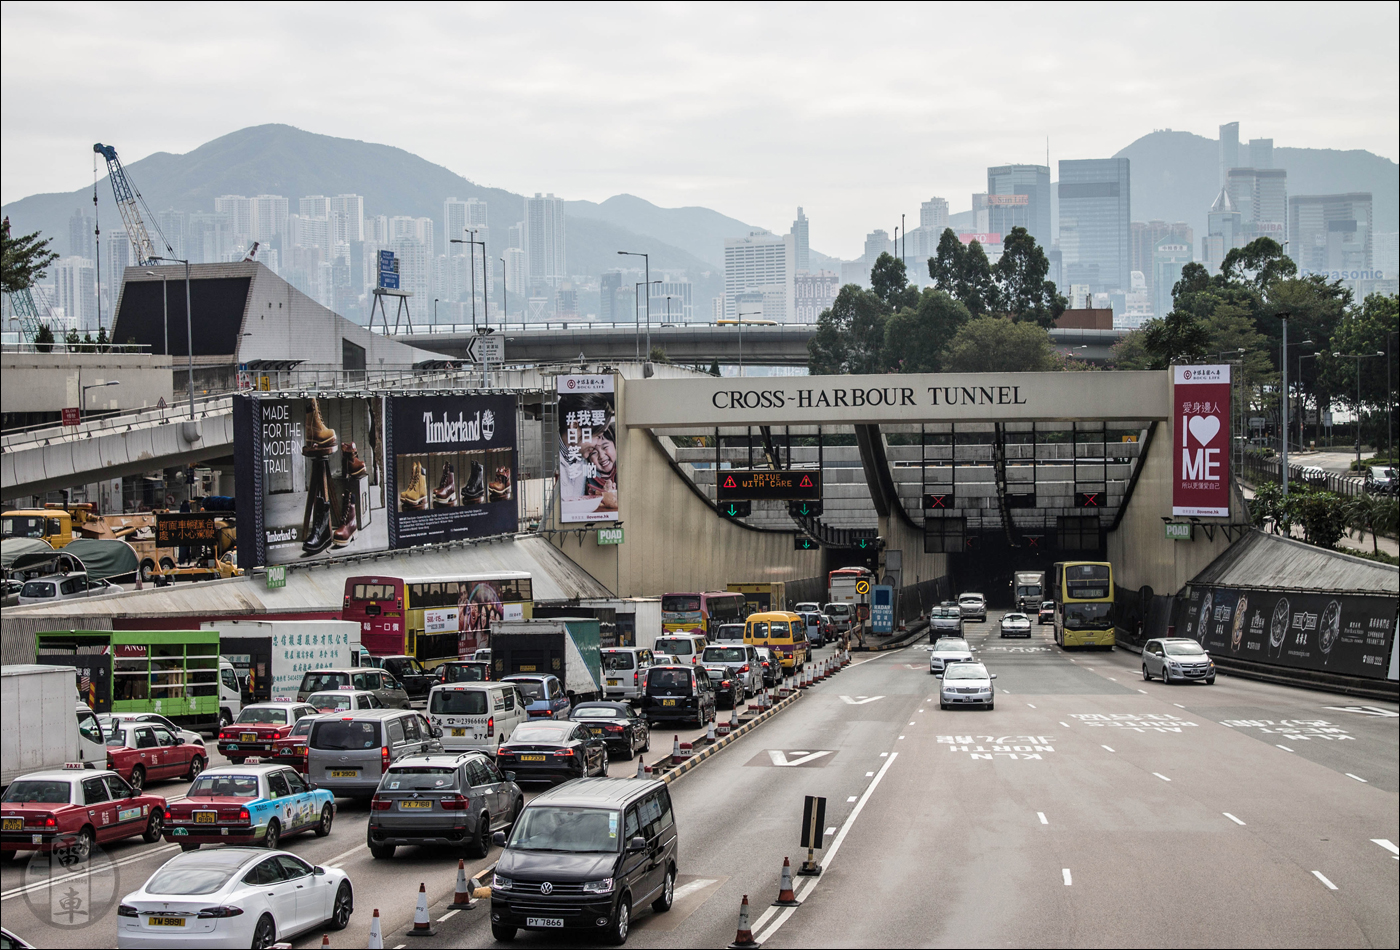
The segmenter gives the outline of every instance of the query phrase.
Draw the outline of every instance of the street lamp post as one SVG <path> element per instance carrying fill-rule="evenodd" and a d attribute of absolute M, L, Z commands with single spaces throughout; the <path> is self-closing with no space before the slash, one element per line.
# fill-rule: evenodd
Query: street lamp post
<path fill-rule="evenodd" d="M 1361 443 L 1360 439 L 1362 386 L 1360 366 L 1363 359 L 1385 357 L 1386 353 L 1379 351 L 1369 354 L 1342 354 L 1336 351 L 1332 354 L 1334 358 L 1343 358 L 1356 360 L 1357 394 L 1354 442 L 1356 455 L 1356 467 L 1359 474 L 1361 467 Z"/>
<path fill-rule="evenodd" d="M 450 243 L 465 244 L 469 245 L 469 262 L 472 305 L 472 312 L 473 330 L 476 330 L 477 324 L 475 302 L 475 249 L 470 246 L 479 243 L 474 241 L 475 230 L 470 229 L 463 230 L 472 235 L 473 239 L 450 239 Z"/>
<path fill-rule="evenodd" d="M 649 254 L 642 252 L 633 252 L 620 250 L 616 253 L 621 256 L 642 256 L 644 259 L 644 269 L 645 283 L 648 288 L 648 294 L 646 302 L 646 318 L 647 322 L 646 343 L 649 360 L 650 348 L 650 316 L 649 312 L 650 290 L 651 283 L 649 275 Z M 634 316 L 635 314 L 635 301 L 634 303 Z"/>
<path fill-rule="evenodd" d="M 168 322 L 168 286 L 164 272 L 158 275 L 154 272 L 149 270 L 145 272 L 147 276 L 155 277 L 160 276 L 163 286 L 163 310 L 164 332 L 164 346 L 163 355 L 169 355 Z"/>
<path fill-rule="evenodd" d="M 433 323 L 435 327 L 438 323 L 437 314 L 437 309 L 439 302 L 439 298 L 435 298 L 433 304 L 434 302 L 433 317 Z"/>
<path fill-rule="evenodd" d="M 508 320 L 508 302 L 506 280 L 506 261 L 504 257 L 499 258 L 503 268 L 502 303 L 502 317 L 503 331 Z"/>
<path fill-rule="evenodd" d="M 1310 358 L 1316 358 L 1322 355 L 1321 351 L 1308 354 L 1300 354 L 1298 358 L 1299 368 L 1300 401 L 1299 412 L 1299 450 L 1303 451 L 1305 444 L 1305 437 L 1304 428 L 1306 411 L 1305 402 L 1305 391 L 1303 387 L 1303 360 Z M 1320 404 L 1318 407 L 1320 416 Z"/>
<path fill-rule="evenodd" d="M 186 303 L 187 333 L 187 374 L 189 411 L 191 422 L 195 421 L 193 371 L 193 353 L 190 280 L 190 262 L 186 260 L 160 257 L 152 257 L 154 261 L 182 263 L 185 269 Z"/>
<path fill-rule="evenodd" d="M 120 385 L 120 380 L 111 380 L 105 382 L 80 386 L 79 415 L 80 423 L 85 406 L 85 397 L 88 390 L 95 388 L 101 388 L 111 386 Z"/>
<path fill-rule="evenodd" d="M 1282 320 L 1282 347 L 1281 351 L 1282 381 L 1281 391 L 1282 399 L 1281 450 L 1281 475 L 1282 495 L 1285 501 L 1288 496 L 1288 465 L 1287 450 L 1289 421 L 1288 416 L 1289 401 L 1288 392 L 1288 377 L 1287 342 L 1288 319 L 1292 314 L 1286 311 L 1282 311 L 1273 315 Z"/>

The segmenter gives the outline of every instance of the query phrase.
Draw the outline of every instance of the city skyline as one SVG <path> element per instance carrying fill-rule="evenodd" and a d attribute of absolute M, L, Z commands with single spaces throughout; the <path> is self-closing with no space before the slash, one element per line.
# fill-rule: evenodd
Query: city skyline
<path fill-rule="evenodd" d="M 381 30 L 355 9 L 331 24 L 309 7 L 290 7 L 244 21 L 192 8 L 172 23 L 151 14 L 90 7 L 79 18 L 55 17 L 41 7 L 6 7 L 3 16 L 3 175 L 0 186 L 5 202 L 33 193 L 69 190 L 91 174 L 90 142 L 115 140 L 128 163 L 157 151 L 184 152 L 235 127 L 279 120 L 314 132 L 397 144 L 485 185 L 592 201 L 627 192 L 666 207 L 702 205 L 782 234 L 799 204 L 811 219 L 810 247 L 843 258 L 855 258 L 873 224 L 913 212 L 929 194 L 949 196 L 954 214 L 985 187 L 988 166 L 1045 163 L 1047 136 L 1051 161 L 1103 158 L 1156 127 L 1187 129 L 1211 138 L 1218 123 L 1242 118 L 1249 136 L 1265 129 L 1279 146 L 1355 149 L 1397 155 L 1396 8 L 1339 7 L 1323 23 L 1286 9 L 1264 22 L 1242 8 L 1198 8 L 1196 17 L 1143 9 L 1094 20 L 1096 70 L 1068 69 L 1087 14 L 1056 7 L 1027 7 L 1004 31 L 1042 46 L 1042 55 L 1003 75 L 975 67 L 981 52 L 954 48 L 933 53 L 939 94 L 888 67 L 887 38 L 971 29 L 971 11 L 887 12 L 830 30 L 830 16 L 796 21 L 776 10 L 744 10 L 748 28 L 727 44 L 705 44 L 725 15 L 700 9 L 638 10 L 624 18 L 562 8 L 554 16 L 518 22 L 499 11 L 404 8 Z M 238 41 L 245 72 L 279 76 L 279 81 L 252 85 L 197 71 L 207 46 Z M 789 69 L 794 81 L 762 89 L 719 66 L 760 50 L 773 68 Z M 585 54 L 604 29 L 616 44 L 647 33 L 668 37 L 634 58 L 599 60 Z M 284 96 L 287 85 L 321 88 L 332 64 L 378 57 L 384 67 L 343 73 L 332 94 Z M 1253 39 L 1223 61 L 1195 40 L 1205 33 L 1239 35 L 1243 30 Z M 1188 78 L 1144 96 L 1139 78 L 1156 69 Z M 127 82 L 109 84 L 107 50 L 126 50 Z M 394 68 L 391 50 L 414 43 L 414 69 Z M 440 116 L 459 114 L 462 98 L 472 99 L 471 124 L 444 123 Z M 635 149 L 641 135 L 676 143 L 664 150 Z M 297 39 L 313 29 L 327 38 L 317 51 Z M 528 47 L 534 66 L 523 83 L 516 65 Z M 821 65 L 839 54 L 849 69 L 833 73 Z M 470 50 L 447 46 L 463 34 L 475 38 Z M 132 97 L 132 88 L 160 89 L 160 96 Z M 812 136 L 811 128 L 843 129 L 842 134 Z"/>

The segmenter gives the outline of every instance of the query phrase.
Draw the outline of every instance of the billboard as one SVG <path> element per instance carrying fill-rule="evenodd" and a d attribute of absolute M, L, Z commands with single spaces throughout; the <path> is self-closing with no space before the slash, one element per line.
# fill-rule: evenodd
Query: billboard
<path fill-rule="evenodd" d="M 1029 195 L 1015 194 L 1002 195 L 996 194 L 985 194 L 986 203 L 990 206 L 1025 206 L 1029 204 Z"/>
<path fill-rule="evenodd" d="M 1172 516 L 1229 517 L 1229 460 L 1231 407 L 1230 365 L 1174 366 L 1172 405 L 1174 438 Z"/>
<path fill-rule="evenodd" d="M 560 519 L 565 523 L 581 523 L 619 520 L 619 491 L 617 467 L 615 383 L 613 375 L 557 376 L 559 431 L 558 435 Z"/>
<path fill-rule="evenodd" d="M 459 396 L 393 396 L 235 397 L 235 456 L 238 512 L 252 512 L 251 529 L 238 532 L 239 563 L 249 566 L 288 564 L 512 532 L 517 528 L 514 396 L 463 394 Z"/>
<path fill-rule="evenodd" d="M 1199 642 L 1214 655 L 1290 667 L 1382 679 L 1387 676 L 1396 624 L 1396 604 L 1393 597 L 1318 594 L 1271 590 L 1244 590 L 1228 588 L 1193 587 L 1188 600 L 1178 602 L 1177 629 Z"/>

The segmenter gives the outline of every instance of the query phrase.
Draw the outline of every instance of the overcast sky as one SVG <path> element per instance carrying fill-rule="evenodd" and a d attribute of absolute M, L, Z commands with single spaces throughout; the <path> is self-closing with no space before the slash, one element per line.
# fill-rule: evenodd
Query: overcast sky
<path fill-rule="evenodd" d="M 1047 135 L 1052 159 L 1105 157 L 1157 127 L 1215 136 L 1218 124 L 1239 119 L 1242 139 L 1272 136 L 1277 146 L 1365 149 L 1393 159 L 1400 153 L 1400 5 L 1383 4 L 1122 5 L 665 5 L 295 4 L 5 4 L 0 13 L 0 195 L 5 203 L 36 192 L 70 191 L 92 182 L 92 142 L 114 143 L 128 164 L 155 151 L 185 152 L 238 128 L 271 122 L 402 147 L 486 186 L 598 200 L 626 191 L 663 206 L 700 205 L 783 232 L 801 204 L 811 220 L 811 245 L 829 254 L 858 257 L 866 231 L 895 226 L 903 212 L 917 222 L 919 202 L 938 194 L 965 211 L 989 164 L 1045 161 Z"/>

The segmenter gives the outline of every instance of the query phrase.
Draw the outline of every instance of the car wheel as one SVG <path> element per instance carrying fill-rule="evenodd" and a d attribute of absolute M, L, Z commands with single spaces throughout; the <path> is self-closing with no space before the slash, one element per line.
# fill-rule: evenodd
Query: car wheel
<path fill-rule="evenodd" d="M 89 858 L 95 845 L 95 836 L 93 830 L 88 827 L 83 827 L 77 834 L 70 843 L 62 848 L 59 863 L 65 867 L 84 862 Z"/>
<path fill-rule="evenodd" d="M 145 774 L 145 770 L 142 766 L 138 765 L 134 767 L 128 782 L 136 792 L 140 792 L 144 789 Z"/>
<path fill-rule="evenodd" d="M 674 887 L 675 873 L 673 868 L 668 868 L 664 878 L 662 892 L 651 906 L 654 913 L 664 913 L 671 909 L 674 899 Z"/>
<path fill-rule="evenodd" d="M 280 823 L 275 819 L 270 819 L 266 829 L 263 844 L 264 847 L 270 850 L 276 849 L 280 841 Z"/>
<path fill-rule="evenodd" d="M 648 728 L 643 746 L 640 752 L 644 754 L 650 752 L 650 732 Z"/>
<path fill-rule="evenodd" d="M 507 830 L 507 836 L 509 836 L 509 832 L 513 829 L 518 821 L 523 810 L 523 799 L 516 803 L 509 827 Z"/>
<path fill-rule="evenodd" d="M 1151 677 L 1146 664 L 1145 661 L 1142 665 L 1142 676 L 1144 681 L 1150 681 Z"/>
<path fill-rule="evenodd" d="M 1212 685 L 1215 681 L 1215 676 L 1210 676 L 1204 681 L 1208 685 Z"/>
<path fill-rule="evenodd" d="M 1162 683 L 1169 686 L 1172 682 L 1168 668 L 1164 666 L 1161 675 Z"/>
<path fill-rule="evenodd" d="M 347 927 L 353 912 L 353 890 L 348 880 L 342 882 L 338 888 L 333 906 L 333 912 L 328 921 L 328 926 L 334 930 L 342 930 Z"/>
<path fill-rule="evenodd" d="M 251 945 L 254 950 L 266 950 L 274 945 L 276 934 L 276 925 L 270 914 L 264 914 L 257 923 Z"/>
<path fill-rule="evenodd" d="M 491 926 L 492 936 L 497 941 L 506 943 L 513 942 L 517 934 L 517 927 L 495 924 L 494 922 Z"/>
<path fill-rule="evenodd" d="M 196 755 L 191 760 L 189 770 L 187 773 L 186 778 L 191 781 L 196 780 L 205 767 L 205 761 L 203 757 Z"/>
<path fill-rule="evenodd" d="M 158 808 L 153 808 L 148 823 L 147 828 L 142 837 L 146 843 L 153 843 L 157 841 L 162 837 L 163 831 L 163 812 Z"/>
<path fill-rule="evenodd" d="M 467 842 L 466 849 L 469 856 L 475 858 L 482 858 L 486 856 L 491 845 L 490 819 L 488 814 L 484 812 L 478 817 L 478 827 L 475 835 Z"/>
<path fill-rule="evenodd" d="M 986 703 L 986 708 L 989 712 L 994 709 L 994 701 Z"/>
<path fill-rule="evenodd" d="M 197 850 L 200 848 L 200 843 L 180 842 L 179 846 L 183 852 L 189 852 Z"/>
<path fill-rule="evenodd" d="M 322 810 L 320 820 L 313 830 L 316 837 L 323 837 L 329 835 L 334 821 L 334 809 L 331 804 L 327 803 Z"/>
<path fill-rule="evenodd" d="M 396 846 L 391 844 L 387 845 L 378 845 L 370 842 L 368 849 L 374 859 L 382 860 L 391 859 L 394 855 L 396 850 Z"/>
<path fill-rule="evenodd" d="M 216 730 L 216 738 L 217 732 L 222 730 L 231 724 L 233 720 L 231 712 L 226 708 L 221 708 L 219 713 L 218 724 L 218 730 Z"/>
<path fill-rule="evenodd" d="M 610 944 L 617 945 L 624 944 L 630 931 L 630 906 L 627 896 L 623 895 L 620 899 L 605 936 L 605 941 Z"/>
<path fill-rule="evenodd" d="M 945 710 L 949 708 L 947 704 L 943 702 L 940 701 L 940 709 Z"/>

